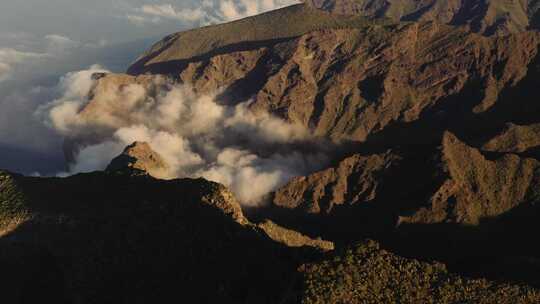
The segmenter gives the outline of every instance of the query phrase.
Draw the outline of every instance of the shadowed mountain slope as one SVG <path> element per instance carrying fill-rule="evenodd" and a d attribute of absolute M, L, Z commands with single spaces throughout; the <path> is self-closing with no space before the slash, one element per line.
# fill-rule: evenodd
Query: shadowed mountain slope
<path fill-rule="evenodd" d="M 180 180 L 162 181 L 146 176 L 133 176 L 111 173 L 93 173 L 79 175 L 64 179 L 52 178 L 31 178 L 0 171 L 0 265 L 20 265 L 20 269 L 7 268 L 3 275 L 10 277 L 17 288 L 6 292 L 17 300 L 9 303 L 31 303 L 35 300 L 55 302 L 62 299 L 67 303 L 146 303 L 177 298 L 193 303 L 221 302 L 226 303 L 275 303 L 283 300 L 294 277 L 294 253 L 247 225 L 245 219 L 236 217 L 234 211 L 239 206 L 229 191 L 220 185 L 202 180 Z"/>
<path fill-rule="evenodd" d="M 307 304 L 356 303 L 368 304 L 375 303 L 438 303 L 442 304 L 459 303 L 508 303 L 537 303 L 540 299 L 540 292 L 525 286 L 515 286 L 479 279 L 462 278 L 450 273 L 442 263 L 428 263 L 402 258 L 380 248 L 379 244 L 373 241 L 365 241 L 350 248 L 332 258 L 316 263 L 305 265 L 301 267 L 306 287 L 302 294 L 302 302 Z"/>

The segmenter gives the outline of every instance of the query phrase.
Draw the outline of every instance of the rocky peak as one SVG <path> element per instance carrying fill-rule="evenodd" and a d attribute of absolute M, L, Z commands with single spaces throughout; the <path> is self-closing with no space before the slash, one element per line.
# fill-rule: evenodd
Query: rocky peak
<path fill-rule="evenodd" d="M 122 171 L 129 171 L 130 173 L 141 174 L 149 174 L 155 177 L 167 177 L 168 173 L 169 167 L 163 159 L 157 152 L 153 151 L 149 144 L 145 142 L 134 142 L 134 143 L 126 147 L 122 154 L 113 159 L 105 171 L 113 172 Z"/>
<path fill-rule="evenodd" d="M 236 222 L 243 225 L 250 223 L 243 214 L 240 203 L 236 199 L 231 191 L 226 187 L 220 184 L 214 183 L 210 183 L 211 187 L 211 191 L 207 191 L 207 194 L 202 197 L 201 202 L 205 204 L 221 210 L 225 215 L 229 216 Z"/>

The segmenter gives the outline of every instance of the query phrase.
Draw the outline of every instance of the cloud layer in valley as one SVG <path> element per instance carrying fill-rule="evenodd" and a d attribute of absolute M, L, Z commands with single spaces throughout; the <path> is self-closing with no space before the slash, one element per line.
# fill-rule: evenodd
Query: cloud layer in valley
<path fill-rule="evenodd" d="M 97 65 L 88 70 L 68 74 L 62 80 L 60 86 L 63 90 L 63 96 L 40 109 L 40 115 L 46 119 L 48 125 L 64 137 L 76 143 L 78 147 L 69 174 L 74 173 L 101 170 L 128 145 L 136 141 L 148 142 L 153 149 L 161 155 L 170 167 L 169 171 L 162 173 L 162 178 L 189 177 L 203 177 L 229 186 L 242 202 L 249 205 L 260 203 L 262 197 L 294 176 L 303 175 L 320 168 L 326 161 L 325 154 L 316 152 L 305 153 L 293 148 L 294 144 L 309 142 L 312 138 L 308 131 L 299 126 L 290 124 L 266 114 L 255 114 L 248 110 L 249 102 L 227 107 L 216 103 L 213 95 L 197 95 L 187 86 L 173 85 L 163 78 L 155 78 L 140 84 L 125 84 L 106 79 L 108 85 L 95 89 L 92 74 L 105 71 Z M 89 95 L 94 96 L 92 100 L 88 100 Z"/>
<path fill-rule="evenodd" d="M 87 71 L 76 72 L 98 63 L 114 72 L 124 72 L 130 63 L 153 43 L 169 33 L 203 25 L 226 22 L 296 3 L 296 0 L 210 0 L 194 1 L 102 0 L 90 1 L 56 0 L 52 2 L 37 0 L 0 2 L 0 117 L 0 168 L 27 174 L 38 172 L 43 175 L 49 175 L 66 169 L 63 151 L 64 137 L 79 137 L 87 130 L 96 130 L 85 123 L 94 123 L 108 131 L 97 141 L 85 146 L 77 155 L 70 172 L 83 172 L 102 168 L 128 144 L 136 140 L 148 141 L 168 161 L 174 170 L 165 177 L 186 176 L 202 176 L 227 184 L 246 202 L 253 202 L 291 176 L 311 171 L 314 163 L 322 162 L 320 154 L 306 155 L 294 149 L 286 151 L 275 148 L 307 139 L 305 131 L 270 117 L 256 117 L 247 112 L 247 104 L 231 107 L 220 106 L 214 102 L 214 96 L 194 96 L 188 87 L 169 86 L 158 96 L 149 96 L 144 87 L 130 86 L 128 90 L 111 92 L 112 96 L 124 93 L 135 105 L 151 101 L 157 106 L 138 113 L 134 108 L 124 109 L 129 117 L 109 115 L 116 123 L 101 121 L 84 121 L 78 113 L 85 105 L 92 73 L 103 69 L 96 65 Z M 48 115 L 49 128 L 43 125 L 44 112 Z M 252 184 L 250 190 L 246 191 L 248 182 Z"/>
<path fill-rule="evenodd" d="M 39 106 L 63 94 L 62 88 L 57 87 L 59 77 L 67 72 L 89 66 L 95 62 L 99 62 L 111 67 L 116 71 L 123 71 L 126 65 L 135 59 L 141 49 L 148 47 L 152 41 L 140 41 L 129 44 L 108 45 L 105 41 L 80 42 L 59 34 L 51 34 L 41 37 L 27 33 L 0 34 L 0 168 L 28 174 L 38 171 L 43 174 L 51 173 L 65 166 L 62 150 L 62 138 L 43 125 L 39 118 L 35 117 L 34 113 Z"/>

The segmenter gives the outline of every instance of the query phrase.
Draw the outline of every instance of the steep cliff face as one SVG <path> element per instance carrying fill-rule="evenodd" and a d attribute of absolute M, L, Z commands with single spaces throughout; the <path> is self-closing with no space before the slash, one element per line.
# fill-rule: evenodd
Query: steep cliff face
<path fill-rule="evenodd" d="M 422 207 L 413 216 L 400 218 L 401 223 L 411 222 L 424 224 L 441 223 L 460 223 L 472 225 L 477 224 L 483 219 L 495 218 L 508 212 L 521 204 L 534 203 L 540 199 L 538 195 L 540 188 L 540 164 L 536 159 L 524 158 L 511 154 L 504 154 L 496 156 L 492 159 L 488 159 L 479 151 L 466 145 L 450 133 L 444 133 L 440 158 L 442 172 L 446 177 L 442 184 L 430 198 L 428 207 Z"/>
<path fill-rule="evenodd" d="M 168 175 L 168 171 L 169 167 L 163 159 L 161 155 L 152 150 L 149 144 L 145 142 L 136 142 L 126 147 L 122 154 L 113 159 L 105 171 L 114 172 L 124 172 L 134 174 L 149 174 L 155 177 L 162 178 L 166 178 Z"/>
<path fill-rule="evenodd" d="M 332 207 L 338 205 L 379 205 L 389 219 L 399 214 L 396 225 L 407 224 L 425 224 L 448 223 L 474 225 L 478 224 L 484 219 L 496 218 L 512 210 L 521 204 L 529 204 L 537 201 L 540 188 L 540 164 L 536 159 L 520 157 L 514 154 L 484 155 L 477 149 L 468 146 L 452 134 L 448 132 L 443 135 L 441 147 L 434 152 L 423 152 L 424 157 L 418 159 L 408 156 L 400 156 L 389 153 L 378 155 L 363 156 L 357 155 L 346 159 L 337 166 L 306 177 L 296 178 L 275 193 L 273 204 L 278 207 L 295 209 L 310 213 L 332 214 Z"/>
<path fill-rule="evenodd" d="M 336 167 L 325 170 L 306 177 L 296 177 L 286 185 L 275 192 L 273 202 L 276 206 L 291 209 L 299 209 L 311 213 L 320 213 L 329 214 L 336 205 L 351 205 L 365 203 L 377 200 L 379 183 L 384 179 L 384 175 L 391 172 L 391 167 L 400 160 L 398 156 L 390 152 L 383 154 L 378 154 L 367 156 L 356 155 L 345 159 Z"/>
<path fill-rule="evenodd" d="M 224 54 L 183 59 L 180 66 L 166 54 L 168 49 L 162 50 L 161 63 L 171 69 L 165 72 L 182 83 L 189 84 L 198 93 L 222 91 L 220 98 L 223 103 L 237 103 L 252 98 L 251 110 L 270 112 L 287 120 L 311 128 L 318 135 L 340 140 L 364 141 L 368 136 L 396 123 L 406 123 L 418 120 L 421 116 L 437 109 L 442 120 L 451 118 L 445 112 L 469 108 L 476 113 L 488 112 L 501 98 L 505 89 L 516 86 L 530 72 L 529 67 L 536 58 L 539 38 L 538 34 L 530 32 L 499 38 L 485 38 L 460 29 L 428 22 L 387 26 L 364 26 L 360 28 L 329 29 L 314 31 L 284 42 L 275 43 L 269 42 L 264 46 L 252 46 L 242 50 L 233 49 Z"/>

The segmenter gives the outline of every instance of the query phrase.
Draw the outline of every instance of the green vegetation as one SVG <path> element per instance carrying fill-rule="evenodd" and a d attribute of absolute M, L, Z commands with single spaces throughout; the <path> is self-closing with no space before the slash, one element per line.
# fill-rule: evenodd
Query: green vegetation
<path fill-rule="evenodd" d="M 443 264 L 422 262 L 415 260 L 402 258 L 381 249 L 375 241 L 368 241 L 353 247 L 341 255 L 337 255 L 322 262 L 302 266 L 305 288 L 302 299 L 304 304 L 361 303 L 408 303 L 412 304 L 421 303 L 435 303 L 439 304 L 452 303 L 540 303 L 540 292 L 526 286 L 520 286 L 496 283 L 482 279 L 468 279 L 449 273 Z"/>
<path fill-rule="evenodd" d="M 27 216 L 26 208 L 24 202 L 25 201 L 24 196 L 19 190 L 13 177 L 5 172 L 0 171 L 0 188 L 3 191 L 0 191 L 0 236 L 6 233 L 15 226 L 24 221 Z"/>

